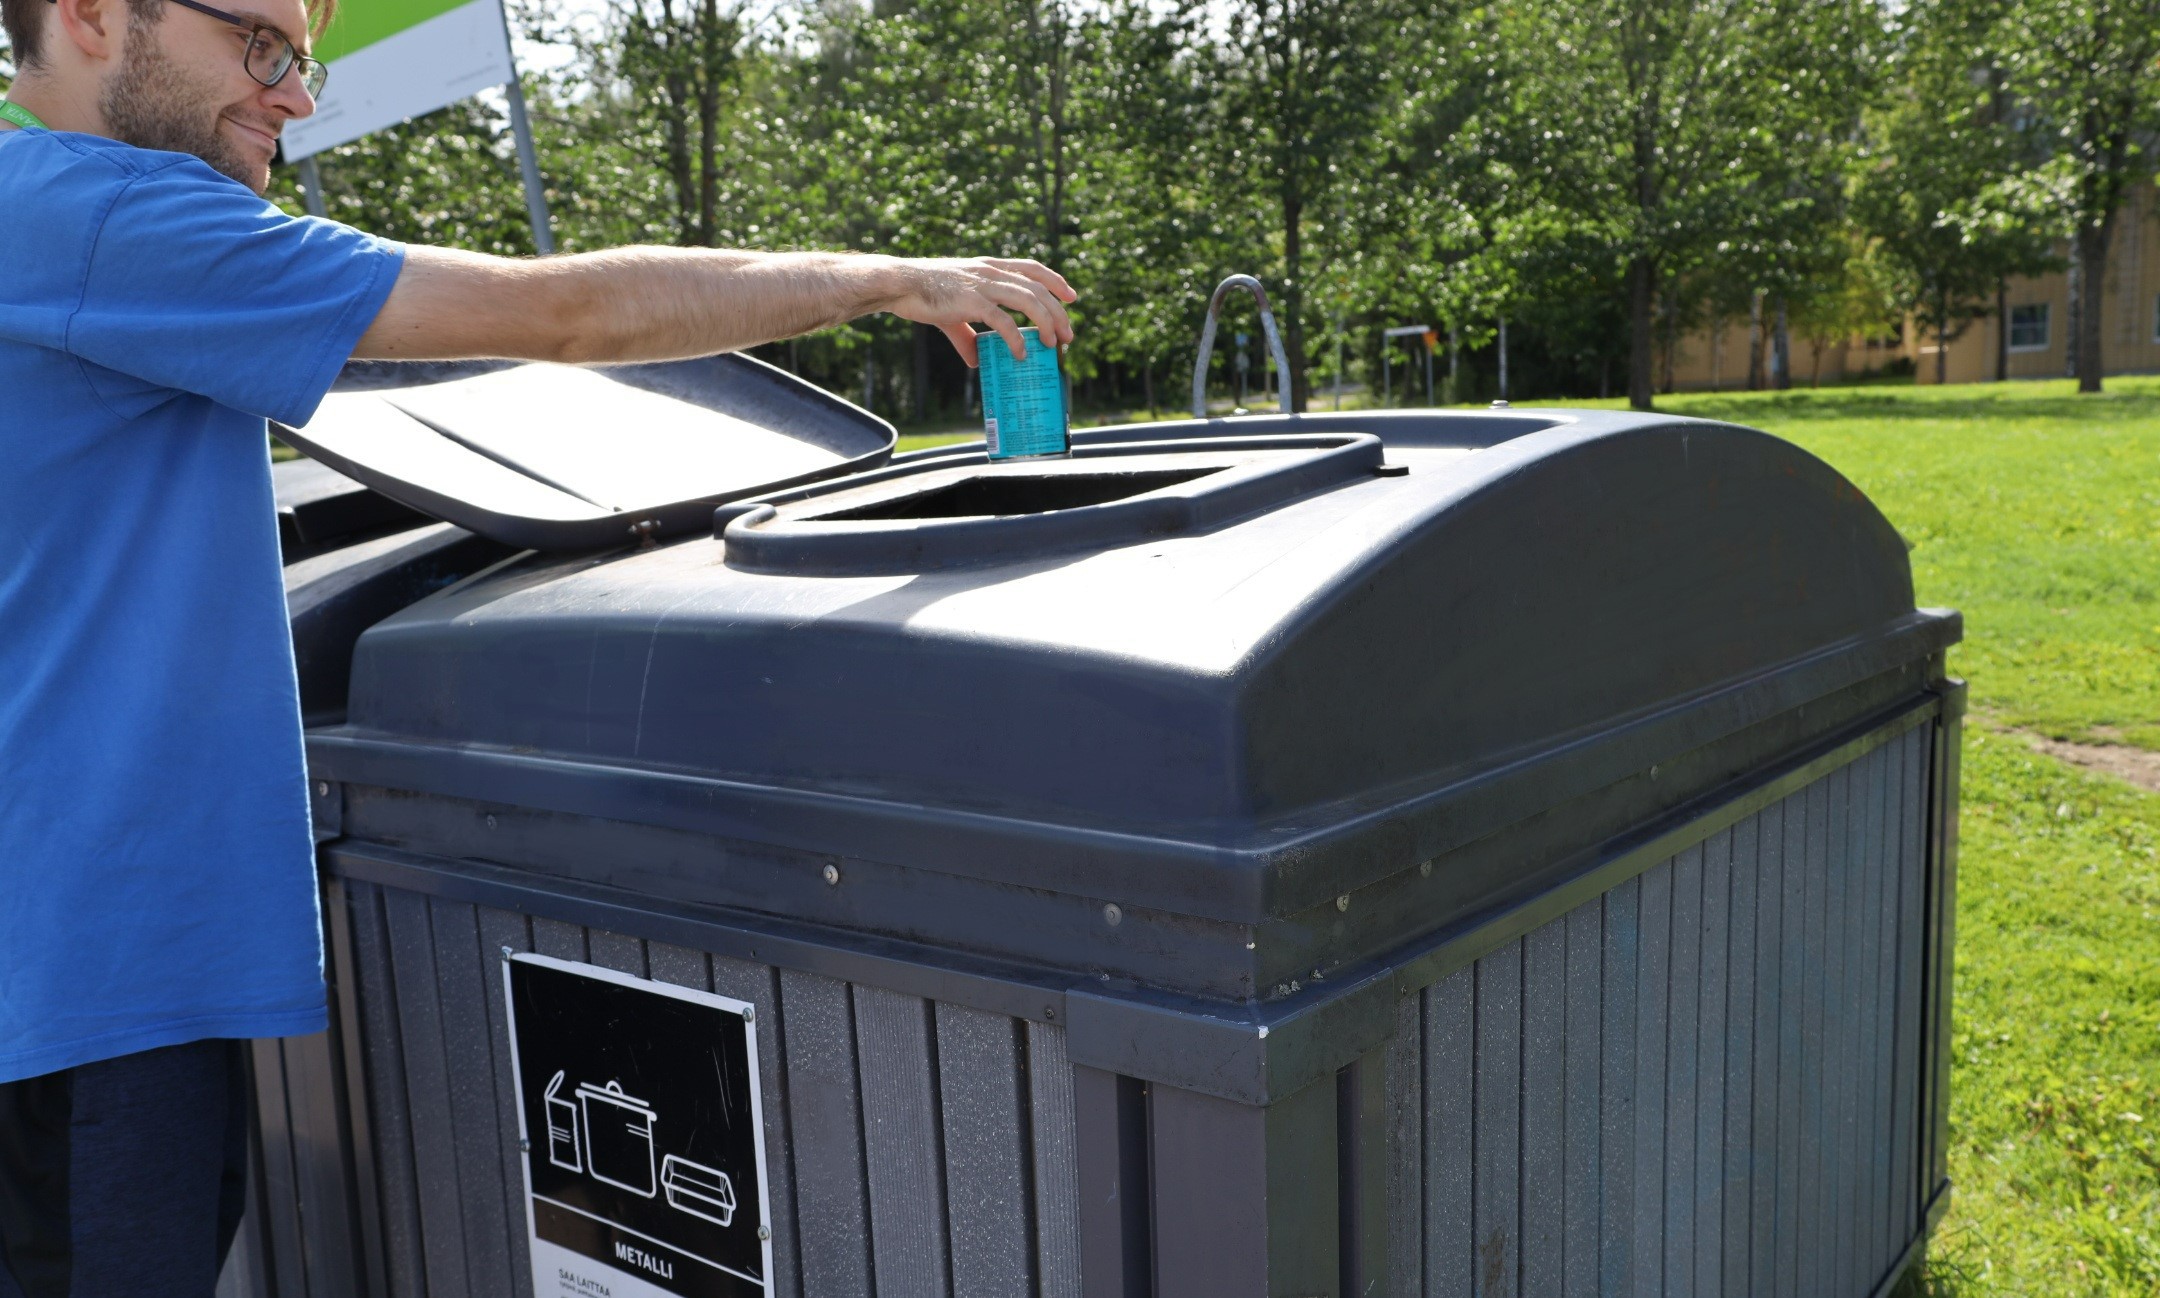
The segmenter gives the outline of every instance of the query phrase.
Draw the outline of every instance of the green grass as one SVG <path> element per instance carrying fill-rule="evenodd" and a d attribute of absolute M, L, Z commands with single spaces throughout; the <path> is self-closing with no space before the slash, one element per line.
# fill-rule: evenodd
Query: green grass
<path fill-rule="evenodd" d="M 1962 609 L 1967 631 L 1952 667 L 1971 681 L 1974 717 L 1965 752 L 1954 1027 L 1952 1206 L 1918 1291 L 1938 1295 L 2160 1295 L 2160 797 L 2032 752 L 2014 729 L 2160 749 L 2160 378 L 2114 379 L 2103 397 L 2078 397 L 2065 382 L 1670 397 L 1664 408 L 1753 425 L 1793 440 L 1832 462 L 1875 500 L 1911 542 L 1919 600 Z"/>

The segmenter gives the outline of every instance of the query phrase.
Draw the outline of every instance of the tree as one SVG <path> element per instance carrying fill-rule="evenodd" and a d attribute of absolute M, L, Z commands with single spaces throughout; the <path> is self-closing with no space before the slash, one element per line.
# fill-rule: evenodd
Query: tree
<path fill-rule="evenodd" d="M 1218 143 L 1224 199 L 1252 192 L 1264 196 L 1267 206 L 1254 212 L 1257 230 L 1266 230 L 1273 262 L 1280 267 L 1280 320 L 1294 409 L 1305 410 L 1309 397 L 1306 340 L 1312 299 L 1306 278 L 1316 257 L 1308 238 L 1332 233 L 1315 225 L 1332 210 L 1337 188 L 1347 177 L 1345 165 L 1369 149 L 1381 120 L 1382 48 L 1390 8 L 1382 0 L 1237 0 L 1227 6 L 1227 38 L 1216 52 L 1225 135 Z"/>
<path fill-rule="evenodd" d="M 1877 242 L 1849 227 L 1839 232 L 1834 257 L 1820 264 L 1811 278 L 1799 286 L 1792 299 L 1792 328 L 1810 349 L 1810 387 L 1819 386 L 1822 358 L 1829 348 L 1858 336 L 1879 337 L 1896 327 L 1899 313 L 1893 272 Z"/>
<path fill-rule="evenodd" d="M 2007 93 L 2028 108 L 2056 147 L 2050 165 L 2056 187 L 2066 200 L 2064 212 L 2077 267 L 2071 308 L 2075 322 L 2076 374 L 2081 393 L 2102 391 L 2101 301 L 2108 250 L 2115 224 L 2133 187 L 2152 181 L 2160 159 L 2153 147 L 2160 130 L 2160 0 L 2024 0 L 1996 17 L 1990 42 L 2000 61 Z"/>
<path fill-rule="evenodd" d="M 1511 46 L 1538 54 L 1543 70 L 1518 83 L 1518 138 L 1523 165 L 1559 207 L 1612 231 L 1614 256 L 1625 271 L 1630 339 L 1628 382 L 1631 405 L 1644 410 L 1652 405 L 1655 308 L 1660 285 L 1693 269 L 1737 229 L 1774 230 L 1776 219 L 1809 210 L 1806 179 L 1853 112 L 1875 34 L 1876 10 L 1856 0 L 1646 0 L 1614 8 L 1601 0 L 1540 0 L 1516 8 L 1505 21 Z"/>
<path fill-rule="evenodd" d="M 1936 382 L 1947 377 L 1947 345 L 1994 305 L 2003 279 L 2048 269 L 2058 231 L 2045 186 L 2036 184 L 2037 145 L 2004 89 L 2002 70 L 1990 54 L 1994 14 L 1966 0 L 1926 0 L 1906 12 L 1891 61 L 1892 91 L 1869 118 L 1872 152 L 1857 169 L 1854 186 L 1856 214 L 1862 227 L 1877 241 L 1894 296 L 1912 312 L 1917 325 L 1937 338 Z"/>

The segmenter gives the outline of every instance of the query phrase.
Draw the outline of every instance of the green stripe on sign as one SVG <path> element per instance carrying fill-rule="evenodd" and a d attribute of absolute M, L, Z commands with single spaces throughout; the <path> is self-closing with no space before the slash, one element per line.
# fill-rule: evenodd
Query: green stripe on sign
<path fill-rule="evenodd" d="M 346 0 L 340 6 L 329 28 L 315 46 L 313 56 L 327 63 L 463 6 L 472 0 Z"/>

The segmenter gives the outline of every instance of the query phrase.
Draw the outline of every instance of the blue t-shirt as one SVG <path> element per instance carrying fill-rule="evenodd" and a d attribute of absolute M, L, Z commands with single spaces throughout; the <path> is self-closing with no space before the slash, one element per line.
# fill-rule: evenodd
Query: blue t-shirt
<path fill-rule="evenodd" d="M 402 247 L 320 219 L 294 219 L 192 156 L 146 151 L 84 134 L 20 131 L 0 138 L 0 555 L 0 1083 L 196 1038 L 300 1035 L 326 1026 L 321 950 L 295 673 L 282 588 L 265 419 L 304 424 L 390 292 L 404 260 Z"/>

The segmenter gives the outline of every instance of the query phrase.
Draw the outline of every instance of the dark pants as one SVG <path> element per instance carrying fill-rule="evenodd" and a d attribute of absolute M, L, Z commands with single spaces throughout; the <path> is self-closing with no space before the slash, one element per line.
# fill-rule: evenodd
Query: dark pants
<path fill-rule="evenodd" d="M 208 1298 L 244 1208 L 249 1087 L 241 1044 L 220 1039 L 142 1052 L 0 1086 L 0 1298 Z"/>

